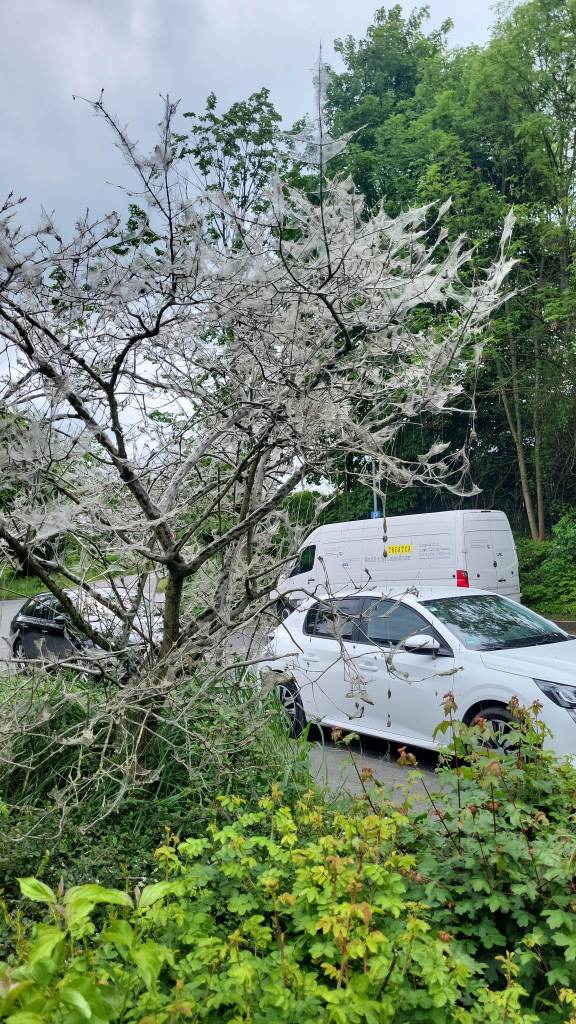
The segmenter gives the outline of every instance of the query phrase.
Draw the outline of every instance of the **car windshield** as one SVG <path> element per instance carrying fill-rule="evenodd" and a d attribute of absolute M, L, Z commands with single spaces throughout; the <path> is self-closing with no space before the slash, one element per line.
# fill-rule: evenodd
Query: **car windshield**
<path fill-rule="evenodd" d="M 500 650 L 563 642 L 574 638 L 551 622 L 511 600 L 499 596 L 485 595 L 471 595 L 423 600 L 422 604 L 438 619 L 449 627 L 462 643 L 471 650 Z"/>

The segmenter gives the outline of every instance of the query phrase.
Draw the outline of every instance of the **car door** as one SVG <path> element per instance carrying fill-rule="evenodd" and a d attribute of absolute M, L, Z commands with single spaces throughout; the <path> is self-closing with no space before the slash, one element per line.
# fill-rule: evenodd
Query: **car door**
<path fill-rule="evenodd" d="M 307 613 L 303 623 L 302 650 L 298 658 L 298 681 L 305 709 L 318 719 L 330 722 L 346 722 L 348 716 L 353 710 L 348 694 L 351 682 L 351 653 L 363 605 L 362 598 L 352 597 L 336 600 L 327 598 L 317 602 Z"/>
<path fill-rule="evenodd" d="M 434 729 L 443 719 L 442 703 L 444 694 L 453 687 L 454 653 L 427 618 L 412 606 L 396 599 L 366 599 L 357 641 L 351 654 L 357 676 L 358 693 L 364 683 L 366 697 L 363 701 L 362 727 L 367 731 L 385 735 L 395 739 L 430 746 L 433 742 Z M 409 637 L 419 634 L 433 637 L 441 644 L 438 654 L 410 652 L 402 649 L 402 642 Z"/>

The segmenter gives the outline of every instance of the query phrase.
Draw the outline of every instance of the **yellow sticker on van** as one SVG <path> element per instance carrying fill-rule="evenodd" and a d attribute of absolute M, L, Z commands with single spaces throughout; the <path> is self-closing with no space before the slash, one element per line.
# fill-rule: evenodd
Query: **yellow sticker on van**
<path fill-rule="evenodd" d="M 413 544 L 391 544 L 386 547 L 388 555 L 392 555 L 411 554 L 413 550 Z"/>

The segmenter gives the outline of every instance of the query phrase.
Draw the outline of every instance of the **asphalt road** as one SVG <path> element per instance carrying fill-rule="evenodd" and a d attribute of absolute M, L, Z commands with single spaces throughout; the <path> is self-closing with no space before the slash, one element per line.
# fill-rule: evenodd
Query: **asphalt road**
<path fill-rule="evenodd" d="M 3 670 L 7 667 L 4 663 L 9 661 L 10 657 L 10 648 L 7 640 L 10 630 L 10 624 L 13 617 L 24 602 L 23 600 L 10 600 L 8 601 L 0 601 L 0 665 Z"/>
<path fill-rule="evenodd" d="M 363 769 L 369 769 L 372 775 L 385 789 L 388 795 L 397 803 L 402 803 L 409 788 L 419 803 L 427 804 L 426 792 L 420 782 L 411 787 L 408 776 L 411 769 L 398 765 L 398 744 L 363 737 L 348 748 L 334 745 L 329 738 L 329 731 L 325 730 L 321 740 L 311 743 L 310 758 L 312 774 L 319 786 L 335 794 L 361 795 L 364 788 L 360 779 Z M 434 770 L 437 764 L 437 756 L 431 751 L 410 747 L 418 761 L 417 768 L 423 775 L 428 787 L 434 784 Z"/>

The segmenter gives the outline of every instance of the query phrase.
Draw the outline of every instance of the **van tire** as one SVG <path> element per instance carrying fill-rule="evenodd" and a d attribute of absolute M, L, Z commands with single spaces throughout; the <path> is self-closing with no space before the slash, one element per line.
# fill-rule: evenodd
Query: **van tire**
<path fill-rule="evenodd" d="M 285 679 L 277 685 L 277 693 L 281 704 L 289 720 L 291 734 L 295 737 L 300 736 L 307 726 L 307 722 L 301 699 L 299 690 L 293 679 Z"/>
<path fill-rule="evenodd" d="M 276 602 L 275 609 L 277 617 L 280 621 L 284 621 L 291 614 L 293 610 L 283 599 L 280 599 Z"/>

